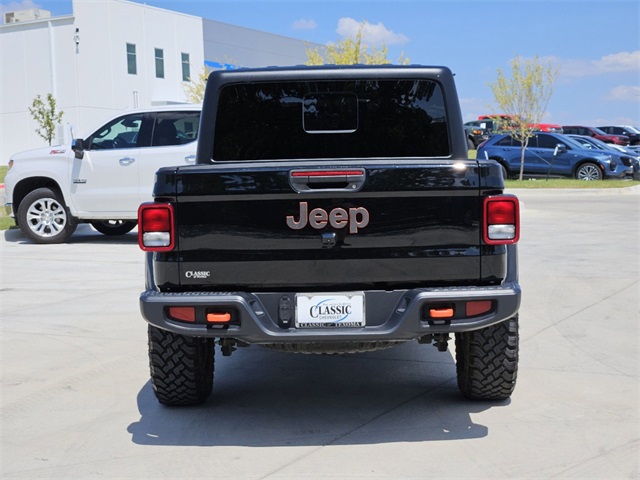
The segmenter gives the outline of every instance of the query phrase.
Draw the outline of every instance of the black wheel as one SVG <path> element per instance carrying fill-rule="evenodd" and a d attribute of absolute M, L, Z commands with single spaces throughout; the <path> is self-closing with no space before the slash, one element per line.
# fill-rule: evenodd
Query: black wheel
<path fill-rule="evenodd" d="M 475 331 L 460 333 L 456 333 L 456 362 L 458 386 L 463 395 L 470 399 L 479 400 L 503 400 L 510 397 L 515 387 L 517 374 L 519 342 L 518 329 L 518 317 L 516 316 L 501 323 Z"/>
<path fill-rule="evenodd" d="M 103 221 L 92 221 L 91 224 L 97 231 L 105 235 L 114 236 L 123 235 L 131 231 L 137 225 L 137 221 L 117 220 L 105 220 Z"/>
<path fill-rule="evenodd" d="M 19 227 L 27 237 L 36 243 L 47 244 L 63 243 L 68 240 L 77 228 L 77 222 L 70 214 L 65 204 L 61 194 L 49 188 L 38 188 L 25 196 L 19 206 L 17 214 Z"/>
<path fill-rule="evenodd" d="M 205 401 L 212 392 L 214 371 L 214 352 L 215 340 L 211 338 L 202 338 L 185 336 L 177 334 L 149 325 L 148 330 L 148 339 L 151 381 L 156 397 L 161 404 L 172 406 L 180 406 L 200 404 Z"/>
<path fill-rule="evenodd" d="M 601 170 L 597 164 L 588 162 L 579 166 L 576 170 L 575 174 L 575 178 L 581 180 L 590 181 L 603 180 L 603 175 Z"/>

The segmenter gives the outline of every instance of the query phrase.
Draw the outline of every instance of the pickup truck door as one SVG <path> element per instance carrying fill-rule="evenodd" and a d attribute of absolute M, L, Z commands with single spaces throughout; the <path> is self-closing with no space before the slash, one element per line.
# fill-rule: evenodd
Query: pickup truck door
<path fill-rule="evenodd" d="M 151 132 L 151 146 L 143 150 L 140 156 L 139 169 L 139 203 L 151 201 L 156 171 L 162 167 L 191 165 L 195 163 L 197 142 L 196 143 L 200 115 L 200 111 L 173 111 L 171 112 L 156 112 L 149 120 L 153 125 Z"/>
<path fill-rule="evenodd" d="M 87 139 L 88 146 L 82 159 L 74 159 L 71 174 L 71 197 L 76 210 L 81 218 L 105 218 L 120 219 L 135 218 L 139 201 L 138 185 L 140 158 L 145 139 L 143 124 L 147 122 L 145 115 L 139 113 L 122 116 L 103 126 Z"/>

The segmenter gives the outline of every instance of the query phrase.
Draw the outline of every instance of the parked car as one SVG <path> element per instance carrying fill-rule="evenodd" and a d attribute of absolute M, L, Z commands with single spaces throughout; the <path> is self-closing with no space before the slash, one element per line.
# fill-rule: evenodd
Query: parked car
<path fill-rule="evenodd" d="M 525 150 L 524 174 L 528 176 L 558 176 L 571 177 L 583 180 L 600 180 L 604 178 L 622 178 L 633 173 L 632 167 L 628 167 L 608 153 L 588 149 L 567 135 L 541 132 L 535 134 L 531 137 Z M 508 178 L 519 173 L 521 160 L 521 143 L 508 134 L 501 134 L 493 137 L 478 147 L 477 158 L 484 158 L 496 160 L 502 166 L 504 178 Z"/>
<path fill-rule="evenodd" d="M 467 141 L 468 149 L 476 149 L 479 144 L 480 144 L 489 138 L 490 130 L 486 127 L 486 123 L 477 121 L 471 121 L 464 124 L 465 132 L 467 137 Z"/>
<path fill-rule="evenodd" d="M 485 119 L 483 120 L 475 120 L 466 122 L 464 126 L 474 126 L 482 128 L 488 130 L 489 134 L 496 133 L 501 133 L 498 123 L 493 120 L 489 119 Z"/>
<path fill-rule="evenodd" d="M 25 235 L 35 243 L 58 243 L 66 241 L 73 233 L 80 222 L 90 223 L 96 230 L 107 235 L 121 235 L 133 229 L 137 222 L 137 211 L 139 204 L 152 199 L 152 190 L 156 171 L 163 166 L 185 165 L 195 162 L 196 142 L 201 106 L 184 104 L 133 110 L 115 115 L 98 127 L 89 131 L 86 137 L 74 140 L 73 144 L 47 147 L 14 154 L 10 159 L 5 181 L 5 206 Z"/>
<path fill-rule="evenodd" d="M 515 127 L 516 123 L 513 115 L 499 114 L 495 115 L 480 115 L 477 120 L 493 120 L 498 122 L 502 125 L 498 130 L 505 131 L 511 130 Z M 559 133 L 563 133 L 561 126 L 556 124 L 538 123 L 529 125 L 536 131 Z"/>
<path fill-rule="evenodd" d="M 627 148 L 627 149 L 640 155 L 640 144 L 636 144 L 638 145 L 630 145 L 624 147 Z"/>
<path fill-rule="evenodd" d="M 615 126 L 602 126 L 598 128 L 608 134 L 613 135 L 618 135 L 627 136 L 631 145 L 640 145 L 640 129 L 633 126 L 623 125 L 624 126 L 617 125 Z"/>
<path fill-rule="evenodd" d="M 614 143 L 620 145 L 629 145 L 629 137 L 618 135 L 610 135 L 599 129 L 594 127 L 570 125 L 572 126 L 562 126 L 564 134 L 570 134 L 587 136 L 592 137 L 607 143 Z"/>
<path fill-rule="evenodd" d="M 640 154 L 625 147 L 613 144 L 608 144 L 592 137 L 568 134 L 568 136 L 580 143 L 587 148 L 607 152 L 626 166 L 633 168 L 632 178 L 635 180 L 640 180 Z"/>

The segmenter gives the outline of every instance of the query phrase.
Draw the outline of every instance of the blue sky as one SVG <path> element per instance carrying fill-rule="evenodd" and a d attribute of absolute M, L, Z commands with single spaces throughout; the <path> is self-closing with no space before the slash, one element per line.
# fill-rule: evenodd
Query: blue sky
<path fill-rule="evenodd" d="M 145 4 L 321 44 L 334 42 L 354 33 L 361 22 L 367 22 L 364 39 L 372 44 L 385 43 L 389 49 L 389 59 L 395 64 L 403 51 L 413 64 L 447 65 L 454 71 L 465 120 L 473 119 L 480 114 L 496 112 L 489 84 L 495 80 L 499 67 L 509 76 L 511 59 L 518 55 L 526 58 L 535 56 L 552 61 L 561 69 L 544 121 L 552 123 L 597 125 L 610 124 L 630 124 L 640 127 L 640 2 L 636 0 L 423 0 L 367 1 L 297 0 L 293 1 L 195 0 L 139 0 Z M 71 0 L 28 0 L 16 2 L 2 1 L 2 11 L 34 6 L 50 10 L 54 16 L 72 13 Z"/>

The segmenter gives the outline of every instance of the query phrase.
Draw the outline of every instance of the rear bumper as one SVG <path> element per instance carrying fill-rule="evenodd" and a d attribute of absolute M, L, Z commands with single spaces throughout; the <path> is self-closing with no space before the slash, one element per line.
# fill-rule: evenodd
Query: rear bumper
<path fill-rule="evenodd" d="M 166 293 L 149 290 L 142 293 L 140 300 L 142 315 L 149 324 L 181 335 L 221 338 L 233 338 L 251 344 L 348 341 L 405 341 L 431 334 L 470 331 L 501 322 L 515 315 L 519 309 L 521 292 L 519 284 L 515 281 L 496 287 L 466 287 L 434 288 L 388 291 L 364 291 L 367 326 L 351 328 L 295 328 L 291 310 L 283 313 L 282 298 L 295 299 L 295 293 L 287 292 L 259 293 L 220 292 Z M 169 307 L 196 307 L 196 322 L 179 321 L 168 317 Z M 492 308 L 489 312 L 467 318 L 464 306 L 468 301 L 491 301 Z M 226 325 L 212 325 L 206 323 L 206 312 L 211 310 L 232 312 L 233 321 Z M 452 319 L 431 319 L 427 312 L 435 305 L 452 305 L 456 313 Z"/>

